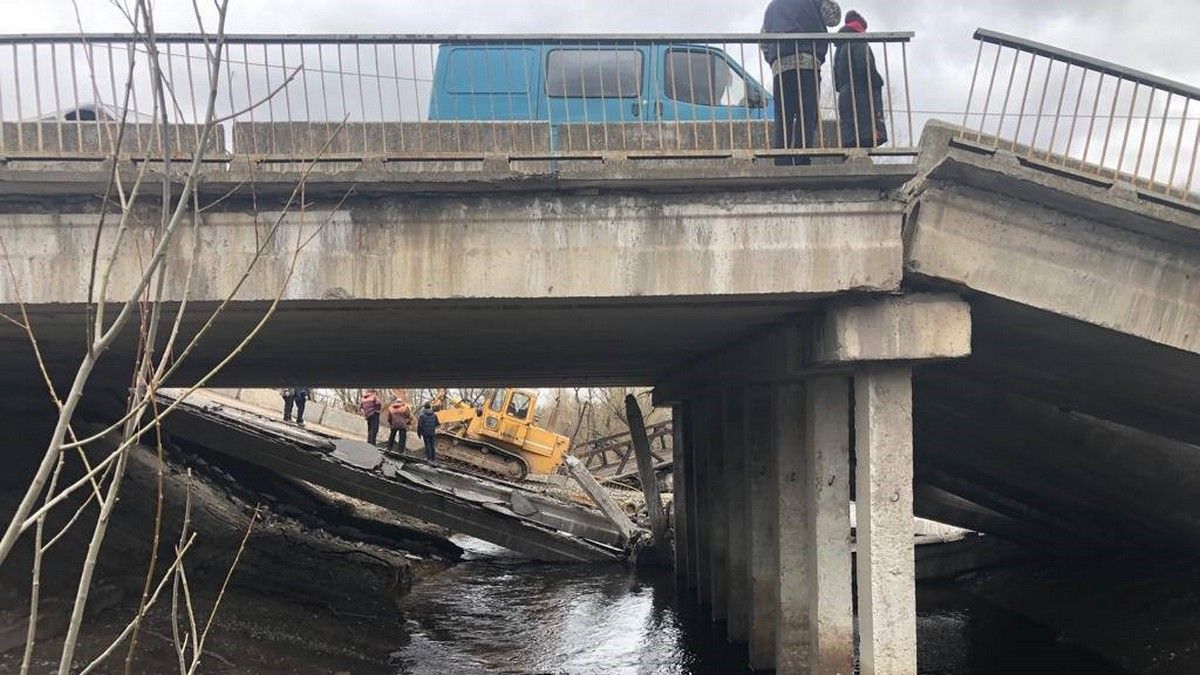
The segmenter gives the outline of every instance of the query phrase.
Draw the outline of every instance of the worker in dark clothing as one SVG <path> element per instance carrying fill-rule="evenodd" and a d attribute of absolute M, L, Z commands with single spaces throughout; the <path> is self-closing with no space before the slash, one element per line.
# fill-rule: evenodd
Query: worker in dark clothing
<path fill-rule="evenodd" d="M 295 409 L 296 415 L 296 423 L 301 426 L 304 426 L 304 414 L 307 401 L 310 396 L 310 388 L 283 388 L 280 392 L 284 405 L 284 422 L 291 422 L 293 415 L 293 409 Z"/>
<path fill-rule="evenodd" d="M 833 69 L 837 94 L 841 144 L 847 148 L 873 148 L 884 144 L 888 140 L 883 111 L 883 91 L 884 81 L 877 68 L 875 58 L 869 43 L 860 41 L 840 43 L 835 52 Z M 849 11 L 846 16 L 841 33 L 863 33 L 867 31 L 867 21 L 856 11 Z"/>
<path fill-rule="evenodd" d="M 436 461 L 436 453 L 435 444 L 436 434 L 439 423 L 436 413 L 433 411 L 430 403 L 426 402 L 419 417 L 417 425 L 417 432 L 424 442 L 425 452 L 425 458 L 431 462 Z"/>
<path fill-rule="evenodd" d="M 367 426 L 367 442 L 372 445 L 376 445 L 382 407 L 376 390 L 371 389 L 366 391 L 362 396 L 360 400 L 359 411 L 361 416 L 366 420 Z"/>
<path fill-rule="evenodd" d="M 387 412 L 387 422 L 390 429 L 387 447 L 387 452 L 394 452 L 398 441 L 400 455 L 405 453 L 407 433 L 414 420 L 411 408 L 403 399 L 398 398 L 389 405 Z"/>
<path fill-rule="evenodd" d="M 822 145 L 819 135 L 820 115 L 819 111 L 820 71 L 828 52 L 828 41 L 792 40 L 762 43 L 764 59 L 771 65 L 774 78 L 774 103 L 775 125 L 773 146 L 777 149 L 812 148 Z M 840 6 L 832 0 L 772 0 L 765 13 L 762 32 L 767 34 L 826 33 L 828 28 L 836 26 L 840 17 Z M 776 158 L 777 165 L 808 165 L 811 159 L 802 155 Z"/>

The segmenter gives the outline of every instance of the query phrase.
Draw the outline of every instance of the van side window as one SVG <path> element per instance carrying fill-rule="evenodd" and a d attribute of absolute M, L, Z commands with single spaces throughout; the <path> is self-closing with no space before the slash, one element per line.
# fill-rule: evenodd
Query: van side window
<path fill-rule="evenodd" d="M 639 50 L 581 49 L 553 49 L 548 54 L 546 72 L 546 93 L 550 98 L 640 98 L 642 87 L 642 54 Z"/>
<path fill-rule="evenodd" d="M 672 100 L 703 106 L 746 106 L 748 89 L 745 79 L 738 73 L 718 54 L 708 51 L 672 49 L 666 52 L 664 79 L 665 94 Z"/>

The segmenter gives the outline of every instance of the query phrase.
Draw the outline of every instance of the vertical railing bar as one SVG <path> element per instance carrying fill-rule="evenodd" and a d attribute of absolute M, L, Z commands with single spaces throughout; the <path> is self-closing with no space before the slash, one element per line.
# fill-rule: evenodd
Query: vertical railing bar
<path fill-rule="evenodd" d="M 854 139 L 856 148 L 862 148 L 862 143 L 861 132 L 859 126 L 860 119 L 857 101 L 856 87 L 853 79 L 853 73 L 855 72 L 853 60 L 853 50 L 847 50 L 848 68 L 850 75 L 850 81 L 849 86 L 851 98 L 851 105 L 852 121 L 850 125 L 854 130 Z M 985 101 L 985 110 L 989 106 Z M 990 87 L 989 89 L 989 98 L 990 96 Z M 982 137 L 980 135 L 977 140 Z"/>
<path fill-rule="evenodd" d="M 505 87 L 507 96 L 507 111 L 501 116 L 507 129 L 508 141 L 507 152 L 510 158 L 517 153 L 517 121 L 518 116 L 514 114 L 516 102 L 512 79 L 513 75 L 509 57 L 509 51 L 512 46 L 512 41 L 504 41 L 502 49 L 502 58 L 504 66 Z M 520 54 L 519 46 L 517 53 Z"/>
<path fill-rule="evenodd" d="M 691 107 L 691 136 L 694 149 L 699 149 L 699 137 L 698 108 L 695 90 L 695 76 L 692 58 L 697 53 L 688 48 L 684 53 L 687 55 L 686 61 L 688 70 L 689 100 Z M 676 149 L 683 150 L 682 141 L 682 135 L 676 137 L 681 145 Z M 682 127 L 682 121 L 679 126 Z"/>
<path fill-rule="evenodd" d="M 624 96 L 625 90 L 623 84 L 620 60 L 620 50 L 613 49 L 613 54 L 617 88 L 617 104 L 619 109 L 623 110 L 625 106 L 625 101 Z M 647 111 L 640 108 L 641 102 L 640 89 L 634 104 L 640 110 L 639 121 L 644 123 L 644 117 Z M 622 131 L 622 151 L 628 152 L 628 137 L 625 129 L 626 125 L 621 125 Z M 603 46 L 598 40 L 598 48 Z"/>
<path fill-rule="evenodd" d="M 11 46 L 12 52 L 14 75 L 14 88 L 16 112 L 15 117 L 18 149 L 23 152 L 25 148 L 22 119 L 24 115 L 21 97 L 20 71 L 17 45 L 14 42 Z"/>
<path fill-rule="evenodd" d="M 1015 75 L 1020 55 L 1019 51 L 1014 50 L 1013 55 L 1012 66 L 1008 80 L 1004 99 L 1001 110 L 993 146 L 995 148 L 999 147 L 1000 138 L 1003 132 L 1003 126 L 1011 98 L 1012 87 L 1015 80 Z"/>
<path fill-rule="evenodd" d="M 747 89 L 745 98 L 746 102 L 745 118 L 746 140 L 746 147 L 741 149 L 748 151 L 753 150 L 753 128 L 752 121 L 753 111 L 750 105 L 751 93 L 750 87 L 756 84 L 752 80 L 749 76 L 749 70 L 745 52 L 746 42 L 739 42 L 739 61 L 742 71 L 741 77 L 746 80 Z M 732 140 L 731 141 L 731 147 L 736 147 Z M 731 123 L 731 140 L 733 135 Z"/>
<path fill-rule="evenodd" d="M 118 105 L 118 100 L 115 71 L 115 59 L 113 53 L 113 42 L 107 43 L 108 66 L 110 86 L 112 98 L 112 104 L 115 110 Z M 110 147 L 115 158 L 120 150 L 116 145 L 116 139 L 113 133 L 113 124 L 107 125 Z M 124 115 L 124 109 L 120 114 Z"/>
<path fill-rule="evenodd" d="M 200 110 L 196 106 L 196 82 L 192 67 L 192 43 L 186 41 L 183 45 L 183 60 L 187 65 L 188 91 L 188 100 L 191 104 L 192 112 L 192 136 L 194 149 L 200 150 Z"/>
<path fill-rule="evenodd" d="M 878 112 L 879 119 L 883 119 L 882 111 L 877 110 L 876 105 L 882 103 L 875 101 L 874 89 L 875 90 L 873 78 L 877 70 L 874 59 L 874 53 L 871 47 L 871 43 L 867 43 L 869 57 L 868 62 L 869 67 L 867 72 L 868 88 L 868 97 L 870 118 L 868 123 L 871 125 L 872 141 L 872 148 L 877 148 L 881 145 L 879 135 L 878 125 L 876 123 L 876 116 Z"/>
<path fill-rule="evenodd" d="M 1029 146 L 1029 157 L 1036 157 L 1037 153 L 1036 149 L 1043 116 L 1045 109 L 1045 102 L 1048 95 L 1049 88 L 1049 84 L 1054 66 L 1057 61 L 1047 58 L 1047 65 L 1046 76 L 1043 81 L 1041 95 L 1035 120 L 1035 125 Z"/>
<path fill-rule="evenodd" d="M 54 115 L 58 147 L 60 153 L 64 152 L 63 121 L 63 110 L 61 101 L 57 62 L 57 43 L 50 43 L 51 65 L 53 93 L 55 109 Z"/>
<path fill-rule="evenodd" d="M 321 93 L 325 123 L 325 136 L 321 144 L 317 144 L 314 148 L 313 152 L 314 156 L 316 148 L 326 144 L 336 147 L 336 144 L 330 144 L 330 140 L 332 135 L 331 121 L 329 110 L 329 97 L 328 88 L 326 85 L 326 70 L 324 65 L 323 48 L 325 45 L 321 43 L 316 44 L 318 55 L 318 69 L 320 76 Z"/>
<path fill-rule="evenodd" d="M 592 151 L 591 136 L 591 124 L 588 113 L 589 103 L 587 90 L 586 75 L 583 61 L 585 52 L 582 46 L 576 46 L 576 49 L 579 53 L 579 63 L 581 83 L 581 91 L 583 102 L 583 122 L 585 147 L 588 152 Z"/>
<path fill-rule="evenodd" d="M 710 98 L 710 108 L 714 108 L 714 114 L 709 114 L 713 149 L 717 148 L 717 131 L 716 120 L 717 116 L 716 111 L 724 109 L 724 106 L 720 105 L 721 99 L 717 97 L 718 93 L 716 86 L 716 73 L 717 61 L 711 52 L 707 51 L 704 54 L 707 65 L 705 72 L 708 80 L 707 84 Z M 711 44 L 705 45 L 706 49 L 711 49 Z M 697 150 L 699 150 L 698 135 L 697 136 Z"/>
<path fill-rule="evenodd" d="M 127 46 L 130 63 L 128 85 L 132 107 L 132 114 L 136 115 L 141 109 L 138 98 L 136 57 L 137 53 L 136 43 L 132 41 Z M 146 147 L 148 140 L 144 141 L 141 131 L 142 127 L 136 116 L 132 123 L 128 123 L 128 127 L 134 131 L 138 153 L 144 155 L 148 154 L 150 149 Z M 131 111 L 125 110 L 122 115 L 128 119 Z M 154 126 L 152 122 L 149 131 L 153 131 Z"/>
<path fill-rule="evenodd" d="M 339 42 L 335 44 L 337 59 L 337 80 L 339 87 L 341 110 L 343 121 L 349 121 L 353 118 L 348 108 L 348 104 L 345 89 L 345 84 L 346 74 L 343 56 L 343 44 Z M 352 146 L 347 139 L 346 151 L 348 155 L 352 150 Z M 345 136 L 350 137 L 349 132 Z"/>
<path fill-rule="evenodd" d="M 275 101 L 273 96 L 264 102 L 268 112 L 269 136 L 270 147 L 268 153 L 271 155 L 279 155 L 278 150 L 274 112 Z M 271 76 L 271 68 L 269 62 L 269 57 L 267 44 L 263 43 L 262 49 L 266 95 L 269 96 L 273 90 Z M 250 105 L 253 106 L 255 102 L 251 100 Z"/>
<path fill-rule="evenodd" d="M 656 67 L 656 55 L 658 51 L 658 46 L 656 42 L 650 41 L 647 46 L 647 53 L 649 57 L 651 80 L 649 84 L 649 91 L 651 95 L 647 101 L 656 122 L 659 151 L 663 151 L 665 147 L 665 137 L 664 116 L 661 112 L 661 105 L 665 105 L 667 72 L 665 68 L 665 54 L 671 50 L 670 42 L 663 43 L 663 49 L 664 57 L 662 67 Z M 645 63 L 641 63 L 643 58 L 639 51 L 639 62 L 645 69 Z M 644 131 L 641 150 L 645 150 Z"/>
<path fill-rule="evenodd" d="M 889 128 L 892 134 L 897 134 L 895 122 L 895 115 L 894 100 L 892 92 L 892 81 L 890 72 L 889 51 L 890 44 L 883 41 L 882 45 L 885 67 L 885 83 L 888 113 Z M 898 142 L 893 141 L 893 146 L 899 146 Z"/>
<path fill-rule="evenodd" d="M 977 84 L 979 70 L 981 65 L 982 53 L 984 43 L 980 40 L 977 51 L 977 57 L 974 68 L 966 106 L 964 112 L 961 127 L 965 130 L 970 128 L 969 123 L 969 118 L 974 100 L 974 95 Z"/>
<path fill-rule="evenodd" d="M 1163 142 L 1167 132 L 1167 126 L 1169 119 L 1170 109 L 1174 94 L 1168 91 L 1168 95 L 1164 110 L 1162 124 L 1152 163 L 1150 179 L 1146 187 L 1153 187 L 1157 177 L 1159 160 L 1160 160 Z"/>
<path fill-rule="evenodd" d="M 362 43 L 356 41 L 355 46 L 355 59 L 356 77 L 358 85 L 358 95 L 360 106 L 360 113 L 362 133 L 362 151 L 364 160 L 369 153 L 368 144 L 368 121 L 367 112 L 365 106 L 365 90 L 363 69 Z M 341 77 L 345 78 L 345 72 Z"/>
<path fill-rule="evenodd" d="M 800 66 L 801 62 L 799 58 L 799 42 L 793 42 L 793 49 L 795 61 L 797 65 L 796 71 L 797 75 L 798 88 L 800 93 L 798 114 L 799 124 L 799 146 L 793 156 L 794 157 L 798 154 L 807 154 L 804 152 L 809 147 L 810 139 L 808 138 L 807 121 L 805 113 L 806 104 L 802 79 L 800 77 L 803 69 Z M 814 63 L 814 73 L 820 73 L 816 69 L 816 64 Z"/>
<path fill-rule="evenodd" d="M 0 91 L 0 154 L 7 154 L 7 144 L 6 131 L 7 117 L 5 113 L 4 96 L 5 92 Z"/>
<path fill-rule="evenodd" d="M 1067 146 L 1064 153 L 1063 166 L 1067 166 L 1069 162 L 1071 148 L 1073 144 L 1075 131 L 1077 126 L 1079 111 L 1086 82 L 1089 71 L 1085 69 L 1081 69 L 1081 79 L 1076 101 L 1072 115 L 1072 121 L 1069 128 Z"/>
<path fill-rule="evenodd" d="M 1131 100 L 1119 156 L 1114 175 L 1114 178 L 1119 180 L 1128 143 L 1129 135 L 1131 130 L 1137 98 L 1142 83 L 1136 81 Z"/>
<path fill-rule="evenodd" d="M 1107 157 L 1112 132 L 1116 122 L 1116 114 L 1121 90 L 1124 80 L 1118 75 L 1114 93 L 1103 144 L 1101 155 L 1097 165 L 1100 169 L 1098 175 L 1102 174 L 1103 167 Z"/>
<path fill-rule="evenodd" d="M 417 111 L 417 132 L 418 152 L 424 154 L 424 133 L 421 131 L 422 127 L 419 123 L 422 121 L 421 104 L 421 100 L 418 79 L 417 52 L 416 43 L 410 43 L 410 47 L 412 68 L 412 82 Z M 436 99 L 436 92 L 431 89 L 431 107 Z M 436 59 L 431 62 L 431 69 L 436 69 Z M 431 120 L 434 115 L 431 108 L 430 113 Z M 436 86 L 435 82 L 432 86 Z"/>
<path fill-rule="evenodd" d="M 286 116 L 289 140 L 290 156 L 293 160 L 298 157 L 298 152 L 296 138 L 296 126 L 294 121 L 291 97 L 292 83 L 289 82 L 284 88 L 283 92 L 285 99 L 285 104 L 284 108 Z M 290 75 L 287 63 L 287 45 L 283 43 L 279 43 L 282 74 L 285 82 Z"/>
<path fill-rule="evenodd" d="M 169 122 L 177 111 L 178 103 L 175 85 L 176 81 L 174 73 L 174 62 L 171 43 L 167 42 L 163 48 L 163 52 L 166 58 L 166 75 L 169 81 L 163 85 L 168 95 L 168 104 L 174 104 L 176 109 L 165 111 L 164 117 L 167 121 L 164 131 L 168 136 L 174 135 L 175 152 L 177 156 L 183 155 L 179 137 L 178 126 Z M 170 145 L 169 140 L 164 145 L 163 151 L 164 155 L 169 151 L 165 146 Z"/>
<path fill-rule="evenodd" d="M 1150 123 L 1153 112 L 1153 106 L 1158 92 L 1158 88 L 1152 88 L 1146 111 L 1146 115 L 1143 124 L 1143 128 L 1136 158 L 1134 171 L 1132 176 L 1133 180 L 1133 186 L 1137 185 L 1149 131 Z"/>
<path fill-rule="evenodd" d="M 397 107 L 397 124 L 399 132 L 400 147 L 399 152 L 403 154 L 407 153 L 408 147 L 405 130 L 404 110 L 402 90 L 402 79 L 399 68 L 398 45 L 397 41 L 391 41 L 391 48 L 393 59 L 393 73 L 395 81 L 395 87 Z M 416 67 L 414 62 L 413 67 L 413 78 L 415 83 L 416 75 Z"/>
<path fill-rule="evenodd" d="M 1186 126 L 1188 122 L 1188 115 L 1192 98 L 1186 98 L 1180 125 L 1179 133 L 1177 137 L 1175 155 L 1171 165 L 1172 167 L 1168 183 L 1168 195 L 1173 189 L 1181 150 Z M 1200 139 L 1200 126 L 1198 126 L 1197 134 Z"/>
<path fill-rule="evenodd" d="M 1027 107 L 1030 89 L 1035 70 L 1037 55 L 1030 52 L 1029 70 L 1027 74 L 1026 80 L 1022 96 L 1021 105 L 1017 117 L 1018 121 L 1011 145 L 1010 151 L 1015 152 L 1018 145 Z"/>
<path fill-rule="evenodd" d="M 31 46 L 34 84 L 35 106 L 35 124 L 37 135 L 37 148 L 38 152 L 45 152 L 43 137 L 42 121 L 43 113 L 41 105 L 40 80 L 37 53 L 37 44 L 32 42 Z"/>
<path fill-rule="evenodd" d="M 1054 152 L 1054 148 L 1057 137 L 1057 131 L 1061 119 L 1061 115 L 1069 78 L 1071 72 L 1072 64 L 1067 63 L 1063 75 L 1062 86 L 1058 97 L 1050 141 L 1046 153 L 1046 160 L 1050 162 L 1051 156 Z"/>
<path fill-rule="evenodd" d="M 79 111 L 81 107 L 77 77 L 76 59 L 75 50 L 75 42 L 69 44 L 69 58 L 73 97 L 74 110 Z M 83 151 L 83 139 L 82 132 L 84 125 L 82 120 L 80 120 L 77 112 L 75 125 L 77 142 L 76 151 L 82 153 Z M 98 104 L 92 104 L 97 108 L 96 115 L 98 118 Z"/>
<path fill-rule="evenodd" d="M 907 51 L 907 41 L 902 41 L 901 44 L 904 78 L 905 82 L 905 102 L 907 114 L 908 128 L 908 137 L 910 146 L 915 144 L 915 139 L 913 127 L 913 115 L 908 68 Z"/>
<path fill-rule="evenodd" d="M 477 147 L 473 147 L 469 141 L 466 145 L 465 151 L 470 151 L 474 150 L 482 153 L 484 150 L 482 140 L 482 124 L 480 120 L 478 93 L 476 88 L 474 76 L 474 68 L 467 68 L 468 85 L 471 95 L 469 99 L 471 104 L 471 122 L 474 126 L 474 134 Z M 464 150 L 463 138 L 460 136 L 458 140 L 458 150 L 463 153 Z M 469 131 L 473 128 L 470 126 L 465 127 Z M 487 57 L 484 60 L 486 64 Z M 456 119 L 460 116 L 456 115 Z"/>
<path fill-rule="evenodd" d="M 754 43 L 757 50 L 756 60 L 758 66 L 759 82 L 763 84 L 764 90 L 767 89 L 764 66 L 766 61 L 763 51 L 763 42 Z M 774 149 L 772 121 L 764 110 L 762 122 L 762 127 L 765 135 L 766 147 Z M 774 112 L 774 93 L 775 87 L 774 72 L 771 83 L 772 113 Z M 776 124 L 783 125 L 783 120 L 776 120 Z"/>
<path fill-rule="evenodd" d="M 1090 116 L 1088 130 L 1085 137 L 1085 144 L 1082 156 L 1080 162 L 1080 168 L 1084 167 L 1088 162 L 1087 160 L 1094 131 L 1104 82 L 1106 75 L 1102 72 L 1097 83 L 1096 94 Z M 1101 161 L 1098 165 L 1103 163 Z"/>
<path fill-rule="evenodd" d="M 460 115 L 458 109 L 458 97 L 454 97 L 455 107 L 453 118 L 455 133 L 456 144 L 459 151 L 461 151 L 461 135 L 462 131 L 461 126 Z M 435 54 L 433 44 L 429 45 L 430 60 L 431 64 L 436 64 L 437 58 Z M 445 149 L 441 133 L 436 134 L 438 141 L 438 151 L 443 153 Z M 435 101 L 437 97 L 433 97 Z"/>
<path fill-rule="evenodd" d="M 565 116 L 569 121 L 570 113 L 570 97 L 567 96 L 567 84 L 565 62 L 564 58 L 559 60 L 562 89 L 562 94 L 561 98 L 563 102 L 564 108 L 567 112 Z M 574 149 L 572 124 L 559 125 L 566 128 L 567 134 L 567 146 L 570 151 Z M 567 51 L 562 44 L 556 43 L 554 49 L 566 55 Z M 548 109 L 548 118 L 551 124 L 552 130 L 554 122 L 552 115 Z M 559 149 L 561 152 L 561 143 L 559 143 Z"/>
<path fill-rule="evenodd" d="M 603 68 L 605 61 L 601 56 L 603 47 L 602 42 L 598 39 L 596 45 L 596 53 L 599 66 L 599 92 L 601 104 L 600 108 L 602 116 L 601 123 L 602 127 L 603 151 L 608 152 L 613 149 L 610 144 L 608 129 L 607 106 L 608 99 L 605 87 L 605 79 Z M 624 107 L 619 94 L 621 93 L 618 86 L 617 109 L 620 110 Z"/>
<path fill-rule="evenodd" d="M 817 60 L 816 49 L 817 49 L 816 42 L 813 42 L 811 46 L 812 56 L 814 68 L 813 72 L 814 76 L 816 97 L 817 97 L 814 108 L 816 117 L 815 126 L 817 138 L 811 140 L 812 143 L 819 143 L 820 148 L 825 148 L 824 129 L 821 113 L 821 70 L 822 64 Z M 831 44 L 827 41 L 825 44 L 827 54 Z M 830 78 L 834 80 L 834 87 L 836 90 L 836 78 Z M 809 142 L 805 142 L 805 148 L 810 147 Z M 834 97 L 836 102 L 836 91 Z"/>
<path fill-rule="evenodd" d="M 301 44 L 299 48 L 300 64 L 305 112 L 304 116 L 303 137 L 308 146 L 306 150 L 311 155 L 315 155 L 315 138 L 313 134 L 314 122 L 311 112 L 311 105 L 309 83 L 309 72 L 307 68 L 306 49 L 307 45 Z M 319 51 L 321 46 L 317 45 Z"/>
<path fill-rule="evenodd" d="M 262 156 L 257 142 L 258 138 L 257 127 L 254 108 L 254 99 L 252 89 L 250 73 L 250 63 L 248 57 L 248 44 L 243 44 L 243 54 L 242 63 L 244 70 L 244 77 L 246 86 L 247 106 L 246 105 L 252 131 L 251 136 L 252 153 L 257 157 Z"/>
<path fill-rule="evenodd" d="M 379 101 L 380 119 L 380 130 L 383 157 L 388 157 L 387 124 L 384 106 L 382 87 L 383 77 L 380 60 L 379 49 L 379 41 L 372 42 L 375 71 L 375 76 L 377 87 L 377 96 Z"/>
<path fill-rule="evenodd" d="M 742 81 L 741 85 L 744 90 L 743 100 L 745 103 L 745 110 L 743 114 L 748 117 L 749 113 L 749 83 L 745 81 L 744 75 L 740 73 L 730 64 L 722 58 L 722 65 L 730 70 L 730 86 L 736 78 Z M 729 151 L 736 149 L 735 130 L 737 120 L 733 114 L 733 110 L 739 104 L 735 103 L 734 106 L 725 106 L 724 108 L 728 110 L 727 115 L 728 119 L 726 120 L 729 131 Z M 723 42 L 720 49 L 722 54 L 729 55 L 729 42 Z"/>
<path fill-rule="evenodd" d="M 1193 149 L 1188 178 L 1183 187 L 1183 198 L 1186 200 L 1192 200 L 1192 185 L 1194 185 L 1195 174 L 1198 161 L 1200 157 L 1200 123 L 1198 123 L 1196 138 Z"/>
<path fill-rule="evenodd" d="M 983 111 L 977 136 L 976 141 L 981 143 L 988 116 L 990 113 L 990 105 L 991 97 L 993 92 L 1001 54 L 1003 47 L 998 44 L 992 68 L 986 95 L 984 101 Z"/>

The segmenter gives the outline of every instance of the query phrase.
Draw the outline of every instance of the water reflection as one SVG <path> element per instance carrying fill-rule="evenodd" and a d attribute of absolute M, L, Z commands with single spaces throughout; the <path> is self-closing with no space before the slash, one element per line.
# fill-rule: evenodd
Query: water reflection
<path fill-rule="evenodd" d="M 393 656 L 398 672 L 409 675 L 511 673 L 535 673 L 583 675 L 627 673 L 717 675 L 745 672 L 745 650 L 733 648 L 704 621 L 691 601 L 678 602 L 672 573 L 636 573 L 628 567 L 529 564 L 479 541 L 461 541 L 472 553 L 466 562 L 416 587 L 405 601 L 406 628 L 402 646 Z M 920 615 L 918 624 L 921 672 L 936 675 L 1015 672 L 1114 672 L 1098 661 L 1056 643 L 1051 633 L 983 606 L 945 587 L 923 587 L 919 592 Z"/>

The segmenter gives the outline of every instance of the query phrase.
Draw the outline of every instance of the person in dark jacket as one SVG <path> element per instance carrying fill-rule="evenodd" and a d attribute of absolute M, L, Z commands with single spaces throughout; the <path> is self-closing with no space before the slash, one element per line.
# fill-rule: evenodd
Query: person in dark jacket
<path fill-rule="evenodd" d="M 366 391 L 360 399 L 359 411 L 361 416 L 366 420 L 367 426 L 367 442 L 372 445 L 376 445 L 380 421 L 380 416 L 382 405 L 380 401 L 376 390 L 371 389 Z"/>
<path fill-rule="evenodd" d="M 820 70 L 826 59 L 828 48 L 827 41 L 794 40 L 762 43 L 764 59 L 771 65 L 774 79 L 774 102 L 775 124 L 773 145 L 776 149 L 811 148 L 821 145 L 819 137 L 819 110 Z M 799 33 L 826 33 L 828 28 L 836 26 L 840 17 L 840 6 L 832 0 L 772 0 L 765 12 L 762 32 L 768 34 Z M 802 155 L 776 158 L 778 165 L 808 165 L 811 159 Z"/>
<path fill-rule="evenodd" d="M 435 444 L 436 434 L 439 423 L 436 413 L 433 411 L 430 403 L 426 402 L 419 417 L 417 425 L 417 432 L 424 443 L 426 460 L 432 461 L 436 461 L 436 453 Z"/>
<path fill-rule="evenodd" d="M 310 398 L 310 388 L 286 388 L 279 390 L 284 404 L 284 422 L 291 422 L 293 415 L 293 407 L 296 412 L 296 423 L 301 426 L 304 426 L 304 414 L 307 400 Z"/>
<path fill-rule="evenodd" d="M 400 454 L 403 454 L 406 448 L 406 441 L 408 429 L 412 425 L 414 418 L 411 408 L 403 399 L 398 398 L 389 405 L 387 412 L 387 422 L 390 429 L 387 447 L 387 452 L 394 452 L 398 440 Z"/>
<path fill-rule="evenodd" d="M 858 41 L 840 43 L 836 50 L 833 69 L 837 93 L 841 146 L 847 148 L 873 148 L 884 144 L 888 140 L 883 111 L 883 78 L 878 71 L 870 43 Z M 864 33 L 867 29 L 867 21 L 855 10 L 847 13 L 841 33 Z"/>

